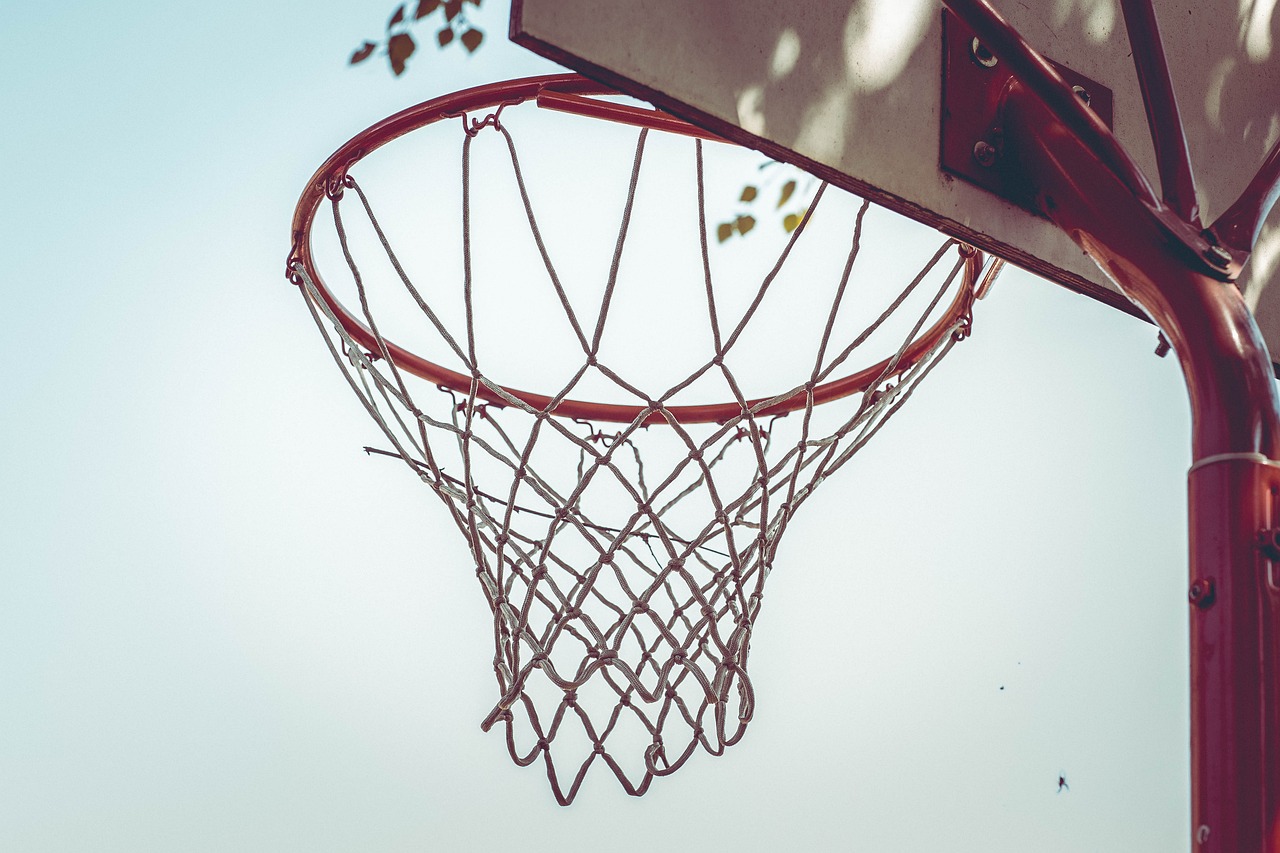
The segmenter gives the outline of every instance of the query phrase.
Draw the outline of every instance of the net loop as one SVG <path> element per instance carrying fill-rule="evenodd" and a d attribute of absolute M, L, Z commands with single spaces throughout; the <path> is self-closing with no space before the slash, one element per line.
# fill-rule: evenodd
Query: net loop
<path fill-rule="evenodd" d="M 653 779 L 673 773 L 700 751 L 717 756 L 742 738 L 755 712 L 756 692 L 748 671 L 751 638 L 780 541 L 799 507 L 874 436 L 971 328 L 972 290 L 984 266 L 981 252 L 946 239 L 883 310 L 858 331 L 837 324 L 862 248 L 868 204 L 861 204 L 839 252 L 846 252 L 817 341 L 804 341 L 813 357 L 789 386 L 753 397 L 735 361 L 770 294 L 829 189 L 819 184 L 803 217 L 759 278 L 742 285 L 737 309 L 710 265 L 702 143 L 692 128 L 698 235 L 708 346 L 683 377 L 666 388 L 643 388 L 606 346 L 615 327 L 639 178 L 646 160 L 647 127 L 636 138 L 627 187 L 598 302 L 589 312 L 572 299 L 542 231 L 513 136 L 516 119 L 501 120 L 503 110 L 551 85 L 578 95 L 594 84 L 558 77 L 543 85 L 521 80 L 481 97 L 468 92 L 432 107 L 434 119 L 461 117 L 464 132 L 461 149 L 462 231 L 461 280 L 414 283 L 359 183 L 349 175 L 351 152 L 341 152 L 300 203 L 294 231 L 309 235 L 316 208 L 328 200 L 341 261 L 359 307 L 348 312 L 318 277 L 307 241 L 295 242 L 288 269 L 340 372 L 390 447 L 364 449 L 372 455 L 399 460 L 438 496 L 465 539 L 491 616 L 497 701 L 481 720 L 483 731 L 502 725 L 510 758 L 521 767 L 542 759 L 557 802 L 572 803 L 593 764 L 601 761 L 629 794 L 644 794 Z M 472 211 L 471 144 L 485 126 L 498 132 L 537 261 L 524 287 L 542 287 L 563 313 L 563 330 L 579 359 L 543 394 L 514 389 L 492 378 L 478 332 L 484 311 L 502 308 L 478 298 Z M 356 211 L 406 299 L 421 313 L 421 329 L 452 357 L 457 369 L 426 361 L 385 337 L 347 226 L 343 208 Z M 896 314 L 904 327 L 882 360 L 842 377 L 853 357 Z M 574 397 L 589 380 L 607 387 L 626 402 L 592 403 Z M 685 403 L 692 390 L 713 384 L 727 403 Z M 445 298 L 460 298 L 462 317 L 446 323 Z M 378 147 L 380 139 L 349 143 L 360 153 Z M 388 121 L 398 134 L 416 117 Z M 679 122 L 655 113 L 665 130 Z M 949 271 L 943 258 L 959 250 Z"/>

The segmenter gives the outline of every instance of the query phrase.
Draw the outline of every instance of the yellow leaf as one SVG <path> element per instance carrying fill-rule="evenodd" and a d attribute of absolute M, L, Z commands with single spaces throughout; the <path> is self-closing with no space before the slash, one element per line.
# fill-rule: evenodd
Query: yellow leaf
<path fill-rule="evenodd" d="M 777 204 L 777 208 L 781 208 L 790 199 L 796 188 L 796 182 L 794 179 L 787 182 L 782 188 L 780 198 Z"/>
<path fill-rule="evenodd" d="M 722 223 L 717 228 L 717 236 L 718 242 L 722 243 L 729 239 L 734 232 L 734 227 L 732 223 Z"/>
<path fill-rule="evenodd" d="M 755 219 L 748 215 L 737 217 L 736 224 L 738 232 L 744 235 L 752 229 L 756 223 Z"/>
<path fill-rule="evenodd" d="M 751 202 L 757 197 L 757 188 L 749 185 L 743 188 L 740 199 L 743 202 Z"/>

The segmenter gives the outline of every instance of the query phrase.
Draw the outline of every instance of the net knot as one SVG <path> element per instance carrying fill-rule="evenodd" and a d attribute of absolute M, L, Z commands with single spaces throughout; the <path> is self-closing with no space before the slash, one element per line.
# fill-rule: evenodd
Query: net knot
<path fill-rule="evenodd" d="M 576 691 L 569 690 L 565 692 L 564 703 L 567 707 L 575 707 L 577 702 L 577 696 Z"/>
<path fill-rule="evenodd" d="M 536 582 L 544 579 L 548 576 L 548 571 L 545 566 L 540 566 L 531 573 L 531 579 Z"/>
<path fill-rule="evenodd" d="M 606 748 L 602 742 L 596 742 L 593 750 L 595 754 L 600 755 L 604 755 L 606 752 Z"/>

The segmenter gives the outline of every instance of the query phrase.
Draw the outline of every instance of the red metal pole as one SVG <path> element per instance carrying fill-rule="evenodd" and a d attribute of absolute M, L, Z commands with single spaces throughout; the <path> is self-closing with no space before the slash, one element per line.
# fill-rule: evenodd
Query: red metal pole
<path fill-rule="evenodd" d="M 1243 455 L 1234 457 L 1211 457 L 1194 465 L 1189 476 L 1191 520 L 1191 696 L 1193 796 L 1192 811 L 1193 851 L 1280 851 L 1280 823 L 1277 819 L 1278 732 L 1276 665 L 1280 642 L 1276 634 L 1279 566 L 1259 551 L 1259 530 L 1274 529 L 1277 521 L 1280 464 Z"/>
<path fill-rule="evenodd" d="M 1004 158 L 1028 182 L 1041 210 L 1077 242 L 1158 323 L 1177 352 L 1187 384 L 1193 420 L 1193 464 L 1190 475 L 1191 582 L 1189 588 L 1191 647 L 1192 849 L 1200 853 L 1280 853 L 1280 533 L 1280 408 L 1269 355 L 1256 325 L 1235 285 L 1197 272 L 1201 264 L 1105 162 L 1026 87 L 1013 84 L 1002 116 L 1006 133 Z"/>

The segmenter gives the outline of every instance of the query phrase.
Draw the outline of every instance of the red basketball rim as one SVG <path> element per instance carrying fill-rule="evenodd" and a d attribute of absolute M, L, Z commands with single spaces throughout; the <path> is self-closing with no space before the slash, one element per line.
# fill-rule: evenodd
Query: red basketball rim
<path fill-rule="evenodd" d="M 365 324 L 342 305 L 326 285 L 314 263 L 310 232 L 321 203 L 339 188 L 352 166 L 375 150 L 408 133 L 441 120 L 459 118 L 466 122 L 470 114 L 536 100 L 539 106 L 586 115 L 666 132 L 719 141 L 723 139 L 663 112 L 594 99 L 590 96 L 617 95 L 617 91 L 576 74 L 562 74 L 521 79 L 471 88 L 412 106 L 365 129 L 335 151 L 310 179 L 296 207 L 292 223 L 293 245 L 286 273 L 295 284 L 302 283 L 296 267 L 301 266 L 330 310 L 353 340 L 372 353 L 382 351 L 377 338 Z M 982 252 L 968 250 L 961 287 L 943 315 L 896 359 L 891 375 L 885 373 L 896 358 L 888 358 L 856 372 L 813 388 L 812 398 L 815 405 L 863 392 L 873 383 L 907 371 L 933 350 L 969 310 L 983 263 Z M 564 399 L 554 405 L 554 415 L 599 422 L 630 423 L 643 416 L 645 423 L 665 423 L 668 417 L 683 424 L 725 422 L 741 415 L 744 407 L 738 402 L 668 406 L 653 412 L 649 406 L 601 403 Z M 465 395 L 474 392 L 477 398 L 501 406 L 510 404 L 501 394 L 468 376 L 430 361 L 384 338 L 383 343 L 397 368 Z M 781 415 L 807 406 L 809 395 L 802 391 L 759 410 L 758 415 Z M 551 396 L 500 386 L 505 393 L 538 410 L 546 410 L 554 402 Z M 746 401 L 751 409 L 772 397 Z"/>

